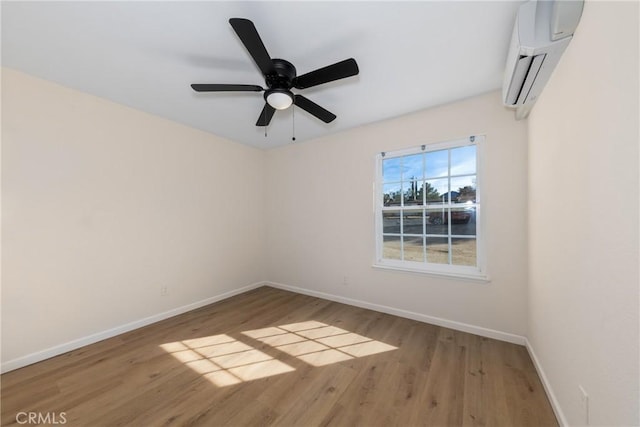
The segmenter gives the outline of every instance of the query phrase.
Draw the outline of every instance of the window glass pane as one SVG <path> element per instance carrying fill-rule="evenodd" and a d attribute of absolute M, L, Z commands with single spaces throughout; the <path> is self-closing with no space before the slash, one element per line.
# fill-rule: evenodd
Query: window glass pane
<path fill-rule="evenodd" d="M 423 234 L 423 210 L 405 210 L 403 214 L 403 227 L 402 234 Z"/>
<path fill-rule="evenodd" d="M 382 216 L 383 214 L 383 233 L 395 233 L 400 234 L 400 211 L 383 211 Z"/>
<path fill-rule="evenodd" d="M 383 175 L 383 181 L 386 182 L 401 181 L 401 167 L 400 169 L 401 158 L 397 158 L 383 159 L 382 163 Z"/>
<path fill-rule="evenodd" d="M 453 190 L 450 191 L 442 194 L 441 195 L 441 201 L 446 204 L 448 204 L 450 197 L 451 199 L 451 203 L 456 203 L 457 198 L 458 196 L 458 192 Z"/>
<path fill-rule="evenodd" d="M 426 234 L 435 234 L 448 235 L 448 227 L 447 223 L 448 219 L 448 208 L 439 209 L 431 210 L 426 211 L 427 218 L 426 225 Z"/>
<path fill-rule="evenodd" d="M 404 237 L 404 243 L 403 247 L 404 255 L 404 260 L 407 261 L 424 262 L 424 258 L 423 237 L 415 237 Z"/>
<path fill-rule="evenodd" d="M 452 264 L 457 265 L 476 266 L 477 262 L 476 253 L 476 238 L 452 238 Z"/>
<path fill-rule="evenodd" d="M 451 231 L 452 235 L 476 235 L 476 207 L 470 207 L 468 208 L 451 208 Z"/>
<path fill-rule="evenodd" d="M 399 206 L 401 202 L 402 191 L 400 183 L 396 183 L 392 184 L 383 184 L 383 200 L 384 206 Z"/>
<path fill-rule="evenodd" d="M 476 174 L 476 147 L 474 144 L 469 146 L 455 148 L 451 150 L 451 175 Z"/>
<path fill-rule="evenodd" d="M 451 183 L 452 203 L 464 203 L 468 202 L 475 203 L 476 201 L 476 178 L 475 174 L 470 176 L 460 177 L 451 178 Z"/>
<path fill-rule="evenodd" d="M 420 205 L 423 203 L 422 194 L 422 182 L 416 179 L 411 180 L 403 182 L 402 186 L 404 190 L 404 205 Z"/>
<path fill-rule="evenodd" d="M 429 180 L 425 181 L 424 186 L 424 190 L 426 193 L 426 201 L 427 205 L 433 205 L 431 204 L 439 205 L 443 204 L 443 201 L 447 203 L 448 183 L 448 179 L 438 179 L 434 180 Z"/>
<path fill-rule="evenodd" d="M 402 179 L 407 182 L 413 178 L 420 180 L 424 178 L 423 154 L 414 154 L 416 155 L 404 156 L 402 159 L 402 166 L 403 172 Z"/>
<path fill-rule="evenodd" d="M 425 178 L 433 178 L 447 176 L 448 174 L 448 150 L 442 150 L 438 151 L 426 152 Z"/>
<path fill-rule="evenodd" d="M 383 238 L 383 258 L 388 259 L 392 259 L 401 260 L 401 236 L 388 236 L 384 235 Z"/>
<path fill-rule="evenodd" d="M 432 263 L 445 264 L 449 263 L 448 255 L 449 251 L 448 246 L 448 238 L 430 237 L 426 237 L 426 252 L 427 262 Z"/>

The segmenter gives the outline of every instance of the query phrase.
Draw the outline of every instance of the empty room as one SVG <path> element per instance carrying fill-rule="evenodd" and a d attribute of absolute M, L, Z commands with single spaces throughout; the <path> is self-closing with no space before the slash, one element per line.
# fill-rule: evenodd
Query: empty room
<path fill-rule="evenodd" d="M 1 1 L 1 425 L 136 426 L 640 426 L 640 3 L 636 1 L 143 1 Z"/>

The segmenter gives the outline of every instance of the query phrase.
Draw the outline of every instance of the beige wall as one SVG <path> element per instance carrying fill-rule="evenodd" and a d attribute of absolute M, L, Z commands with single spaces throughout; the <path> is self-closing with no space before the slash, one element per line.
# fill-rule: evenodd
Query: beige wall
<path fill-rule="evenodd" d="M 638 2 L 587 2 L 576 34 L 530 117 L 529 165 L 530 173 L 530 258 L 530 292 L 529 339 L 567 422 L 572 425 L 583 425 L 587 421 L 578 386 L 582 386 L 589 395 L 589 420 L 592 425 L 639 425 L 638 286 L 639 282 L 638 225 L 639 182 L 638 83 L 640 72 L 638 65 Z"/>
<path fill-rule="evenodd" d="M 527 225 L 527 197 L 526 122 L 515 122 L 511 113 L 502 108 L 498 92 L 493 92 L 479 97 L 321 138 L 307 143 L 293 144 L 266 152 L 267 224 L 267 249 L 268 280 L 290 286 L 468 324 L 518 335 L 526 334 Z M 492 281 L 486 284 L 372 268 L 375 247 L 374 240 L 373 185 L 375 177 L 375 157 L 376 153 L 475 135 L 486 134 L 485 179 L 483 190 L 483 211 L 487 219 L 488 271 Z"/>
<path fill-rule="evenodd" d="M 189 304 L 232 291 L 263 279 L 264 225 L 262 192 L 263 152 L 16 72 L 2 69 L 2 200 L 3 204 L 2 301 L 2 358 L 5 362 Z M 168 296 L 160 296 L 160 287 L 168 286 Z"/>

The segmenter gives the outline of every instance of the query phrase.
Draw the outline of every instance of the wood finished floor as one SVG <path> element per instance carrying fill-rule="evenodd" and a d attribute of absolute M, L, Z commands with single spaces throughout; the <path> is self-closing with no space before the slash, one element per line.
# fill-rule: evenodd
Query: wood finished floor
<path fill-rule="evenodd" d="M 65 413 L 66 426 L 168 426 L 172 425 L 303 426 L 556 426 L 557 422 L 525 347 L 268 287 L 263 287 L 230 299 L 1 375 L 2 426 L 16 425 L 17 412 Z"/>

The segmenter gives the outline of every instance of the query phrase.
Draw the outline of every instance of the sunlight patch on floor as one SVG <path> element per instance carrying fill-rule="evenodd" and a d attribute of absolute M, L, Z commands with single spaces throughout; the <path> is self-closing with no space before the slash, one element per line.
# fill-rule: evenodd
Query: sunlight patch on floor
<path fill-rule="evenodd" d="M 246 343 L 225 334 L 209 336 L 162 344 L 161 348 L 185 365 L 217 386 L 222 387 L 294 371 L 293 367 Z M 398 348 L 379 341 L 330 325 L 316 321 L 301 322 L 246 331 L 242 332 L 246 337 L 258 341 L 271 348 L 316 367 L 323 366 L 348 360 L 394 350 Z"/>

